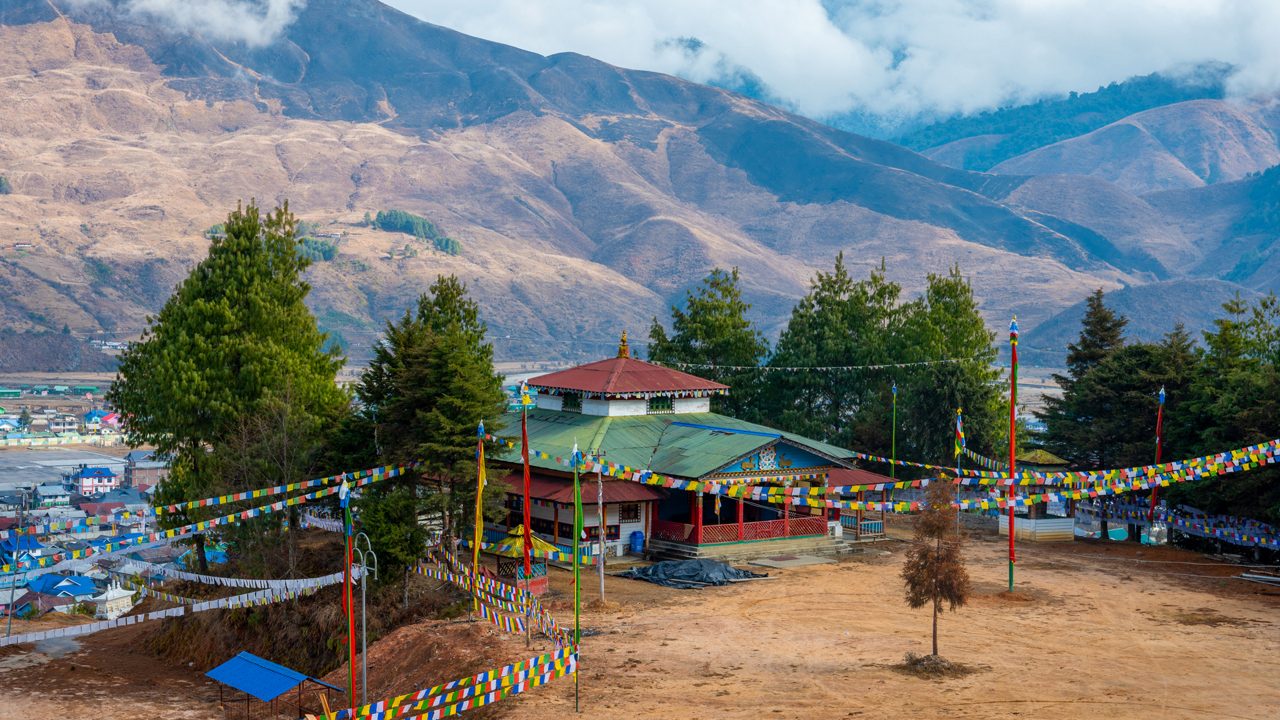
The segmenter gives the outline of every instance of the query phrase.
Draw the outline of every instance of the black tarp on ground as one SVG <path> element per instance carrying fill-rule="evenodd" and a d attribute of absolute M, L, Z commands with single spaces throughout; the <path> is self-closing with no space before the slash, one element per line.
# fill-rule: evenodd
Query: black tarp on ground
<path fill-rule="evenodd" d="M 619 574 L 619 576 L 642 580 L 669 587 L 684 589 L 690 589 L 712 585 L 726 585 L 731 580 L 766 577 L 767 575 L 736 569 L 722 562 L 706 559 L 669 561 L 660 562 L 648 567 L 634 568 Z"/>

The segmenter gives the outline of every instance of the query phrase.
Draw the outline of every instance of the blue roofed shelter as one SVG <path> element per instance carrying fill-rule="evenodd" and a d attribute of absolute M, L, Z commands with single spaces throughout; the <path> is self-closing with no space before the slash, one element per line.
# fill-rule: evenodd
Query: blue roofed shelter
<path fill-rule="evenodd" d="M 303 686 L 309 682 L 326 689 L 342 693 L 341 689 L 315 678 L 257 656 L 246 651 L 242 652 L 204 674 L 219 683 L 245 693 L 245 718 L 250 717 L 251 702 L 255 698 L 265 704 L 270 704 L 270 717 L 275 717 L 275 700 L 288 692 L 296 690 L 297 713 L 300 718 L 303 714 Z M 220 686 L 220 705 L 226 707 L 222 700 L 222 690 Z"/>

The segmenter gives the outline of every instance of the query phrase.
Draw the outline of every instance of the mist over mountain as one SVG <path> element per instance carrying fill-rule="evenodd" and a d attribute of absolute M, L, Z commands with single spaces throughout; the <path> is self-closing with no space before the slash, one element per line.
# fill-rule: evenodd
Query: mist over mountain
<path fill-rule="evenodd" d="M 1016 311 L 1026 328 L 1048 319 L 1097 287 L 1133 286 L 1188 274 L 1264 281 L 1236 268 L 1244 255 L 1232 232 L 1249 201 L 1152 197 L 1095 176 L 989 174 L 945 166 L 898 145 L 850 134 L 717 87 L 650 72 L 626 70 L 575 53 L 544 56 L 429 25 L 372 0 L 274 2 L 244 31 L 202 26 L 195 7 L 132 0 L 2 0 L 0 88 L 13 110 L 0 119 L 0 169 L 14 193 L 0 200 L 0 228 L 13 239 L 0 253 L 2 311 L 9 328 L 129 336 L 204 250 L 206 232 L 238 201 L 285 199 L 331 246 L 309 272 L 316 315 L 359 360 L 386 318 L 398 315 L 440 272 L 469 282 L 506 359 L 594 357 L 625 328 L 635 336 L 714 266 L 740 268 L 754 315 L 769 334 L 780 329 L 814 271 L 827 268 L 838 251 L 856 269 L 885 265 L 910 292 L 956 263 L 972 278 L 982 309 L 995 326 Z M 412 235 L 367 226 L 364 213 L 400 209 L 432 222 L 454 253 Z M 1239 254 L 1221 274 L 1205 263 Z M 1220 210 L 1188 215 L 1178 207 L 1211 206 Z"/>

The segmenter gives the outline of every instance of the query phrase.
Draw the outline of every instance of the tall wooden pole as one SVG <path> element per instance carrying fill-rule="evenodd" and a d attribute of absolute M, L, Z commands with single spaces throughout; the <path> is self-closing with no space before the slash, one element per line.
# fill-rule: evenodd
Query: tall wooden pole
<path fill-rule="evenodd" d="M 472 585 L 473 597 L 473 613 L 480 615 L 480 589 L 479 585 L 480 569 L 480 553 L 483 534 L 483 493 L 486 479 L 485 474 L 484 441 L 484 428 L 482 420 L 478 425 L 477 432 L 477 489 L 476 493 L 473 541 Z"/>
<path fill-rule="evenodd" d="M 526 646 L 531 646 L 532 622 L 532 597 L 530 593 L 532 568 L 531 555 L 532 550 L 531 529 L 531 475 L 529 457 L 529 446 L 527 426 L 527 411 L 530 404 L 526 385 L 522 382 L 520 389 L 523 480 L 523 545 L 525 586 L 526 596 Z"/>
<path fill-rule="evenodd" d="M 1009 451 L 1009 467 L 1010 483 L 1007 494 L 1008 508 L 1009 553 L 1008 570 L 1008 588 L 1011 593 L 1014 588 L 1014 566 L 1016 561 L 1015 548 L 1015 514 L 1016 450 L 1016 416 L 1018 360 L 1017 353 L 1018 337 L 1019 333 L 1015 314 L 1010 325 L 1011 372 L 1010 379 Z"/>
<path fill-rule="evenodd" d="M 1165 405 L 1166 395 L 1165 389 L 1162 385 L 1158 395 L 1158 405 L 1156 431 L 1155 464 L 1160 465 L 1162 458 L 1162 432 L 1163 410 Z M 1148 533 L 1150 537 L 1154 521 L 1154 513 L 1156 508 L 1159 485 L 1157 484 L 1152 488 L 1148 518 Z"/>
<path fill-rule="evenodd" d="M 605 557 L 607 550 L 606 542 L 607 522 L 603 497 L 603 489 L 601 473 L 597 470 L 597 507 L 599 522 L 599 556 L 597 560 L 601 602 L 605 602 Z"/>
<path fill-rule="evenodd" d="M 580 621 L 581 592 L 580 563 L 580 540 L 583 533 L 583 514 L 579 468 L 581 457 L 575 439 L 571 460 L 573 466 L 574 488 L 574 527 L 573 548 L 574 596 L 574 652 L 579 652 L 581 634 Z M 575 712 L 580 712 L 580 697 L 579 674 L 575 666 L 574 676 L 575 680 Z"/>
<path fill-rule="evenodd" d="M 892 398 L 891 433 L 891 454 L 890 473 L 891 480 L 896 480 L 896 437 L 897 421 L 896 423 L 898 389 L 894 380 L 891 388 Z M 886 517 L 886 507 L 888 499 L 888 490 L 882 490 L 882 497 L 880 517 L 881 523 L 881 533 L 887 536 L 887 528 L 885 527 Z"/>
<path fill-rule="evenodd" d="M 355 659 L 356 655 L 354 595 L 352 583 L 353 545 L 353 521 L 350 505 L 350 487 L 345 479 L 339 491 L 339 498 L 343 513 L 345 545 L 344 562 L 344 582 L 343 595 L 347 619 L 349 666 L 349 676 L 348 695 L 353 717 L 357 702 L 355 692 L 356 682 Z"/>

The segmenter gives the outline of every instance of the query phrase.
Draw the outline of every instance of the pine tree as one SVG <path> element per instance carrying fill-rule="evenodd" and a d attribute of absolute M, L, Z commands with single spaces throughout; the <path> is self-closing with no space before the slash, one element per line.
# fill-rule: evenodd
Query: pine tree
<path fill-rule="evenodd" d="M 914 609 L 930 605 L 932 612 L 932 655 L 938 657 L 938 618 L 944 602 L 952 612 L 966 603 L 970 590 L 970 580 L 961 555 L 961 536 L 957 533 L 952 486 L 945 482 L 933 482 L 927 488 L 922 511 L 916 516 L 913 542 L 907 553 L 901 575 L 905 584 L 905 598 L 908 605 Z"/>
<path fill-rule="evenodd" d="M 487 431 L 497 431 L 506 404 L 500 377 L 493 371 L 493 346 L 485 341 L 486 326 L 479 318 L 478 306 L 466 296 L 466 287 L 454 277 L 440 277 L 418 301 L 415 311 L 388 325 L 355 392 L 363 407 L 361 414 L 383 459 L 394 462 L 420 461 L 415 492 L 424 509 L 441 513 L 450 526 L 474 500 L 476 477 L 476 427 L 483 420 Z M 485 503 L 495 513 L 504 494 L 499 483 L 489 483 Z"/>
<path fill-rule="evenodd" d="M 1224 304 L 1224 316 L 1215 321 L 1214 329 L 1203 334 L 1206 348 L 1186 403 L 1169 419 L 1177 436 L 1190 445 L 1182 455 L 1199 455 L 1260 442 L 1280 436 L 1280 328 L 1280 302 L 1271 294 L 1252 307 L 1237 296 Z M 1169 496 L 1209 511 L 1235 514 L 1275 522 L 1280 521 L 1280 471 L 1264 469 L 1244 474 L 1203 481 L 1174 489 Z"/>
<path fill-rule="evenodd" d="M 1048 395 L 1044 398 L 1044 411 L 1038 414 L 1047 427 L 1041 441 L 1049 450 L 1068 459 L 1094 468 L 1105 454 L 1096 447 L 1097 436 L 1091 430 L 1097 408 L 1082 400 L 1077 387 L 1096 366 L 1124 345 L 1123 330 L 1128 320 L 1105 306 L 1103 293 L 1100 288 L 1088 298 L 1078 340 L 1068 346 L 1067 374 L 1053 374 L 1053 378 L 1062 390 L 1061 398 Z"/>
<path fill-rule="evenodd" d="M 905 306 L 902 332 L 897 344 L 904 350 L 895 359 L 907 363 L 947 359 L 965 359 L 957 362 L 937 363 L 894 370 L 899 390 L 899 452 L 909 457 L 946 458 L 953 455 L 955 428 L 954 414 L 957 408 L 963 408 L 968 447 L 988 454 L 1007 441 L 1004 429 L 1007 410 L 999 381 L 1000 373 L 993 367 L 996 358 L 995 335 L 987 327 L 980 313 L 970 285 L 956 266 L 946 275 L 929 274 L 924 296 Z M 886 427 L 881 418 L 877 418 L 878 427 Z"/>
<path fill-rule="evenodd" d="M 213 239 L 208 255 L 179 286 L 140 338 L 122 354 L 118 375 L 107 395 L 107 401 L 127 418 L 126 435 L 131 445 L 151 444 L 174 461 L 174 472 L 160 490 L 161 502 L 171 503 L 217 494 L 218 479 L 208 450 L 221 447 L 244 416 L 252 416 L 287 386 L 300 413 L 335 422 L 349 401 L 334 381 L 343 359 L 324 349 L 325 339 L 304 301 L 310 287 L 300 279 L 308 261 L 296 253 L 296 220 L 286 204 L 263 217 L 252 203 L 229 214 L 224 235 Z M 203 516 L 208 511 L 195 511 L 165 516 L 167 522 L 178 524 Z M 205 564 L 201 538 L 196 539 L 201 567 Z"/>
<path fill-rule="evenodd" d="M 870 273 L 868 279 L 855 281 L 849 273 L 840 254 L 831 273 L 817 272 L 808 294 L 798 302 L 768 364 L 780 368 L 809 368 L 864 365 L 893 362 L 899 346 L 894 344 L 901 334 L 903 314 L 897 304 L 902 288 L 886 279 L 883 267 Z M 770 372 L 766 393 L 761 401 L 762 415 L 782 429 L 847 447 L 870 447 L 857 442 L 855 428 L 868 426 L 867 416 L 880 417 L 884 427 L 888 427 L 887 412 L 888 383 L 885 377 L 845 370 Z"/>
<path fill-rule="evenodd" d="M 763 336 L 745 316 L 752 306 L 742 300 L 737 267 L 728 272 L 716 268 L 705 278 L 700 286 L 686 294 L 684 308 L 671 307 L 672 335 L 668 336 L 664 327 L 654 318 L 650 331 L 649 359 L 654 362 L 679 366 L 684 362 L 701 366 L 690 370 L 694 374 L 731 386 L 730 396 L 714 398 L 717 410 L 733 416 L 744 417 L 754 405 L 754 395 L 761 381 L 760 371 L 726 368 L 721 366 L 757 367 L 768 353 L 768 345 Z"/>
<path fill-rule="evenodd" d="M 1082 329 L 1078 340 L 1068 346 L 1067 369 L 1072 379 L 1079 379 L 1100 362 L 1109 354 L 1124 344 L 1123 331 L 1128 322 L 1127 318 L 1117 314 L 1105 305 L 1103 291 L 1099 288 L 1086 300 L 1086 309 L 1082 321 Z"/>

